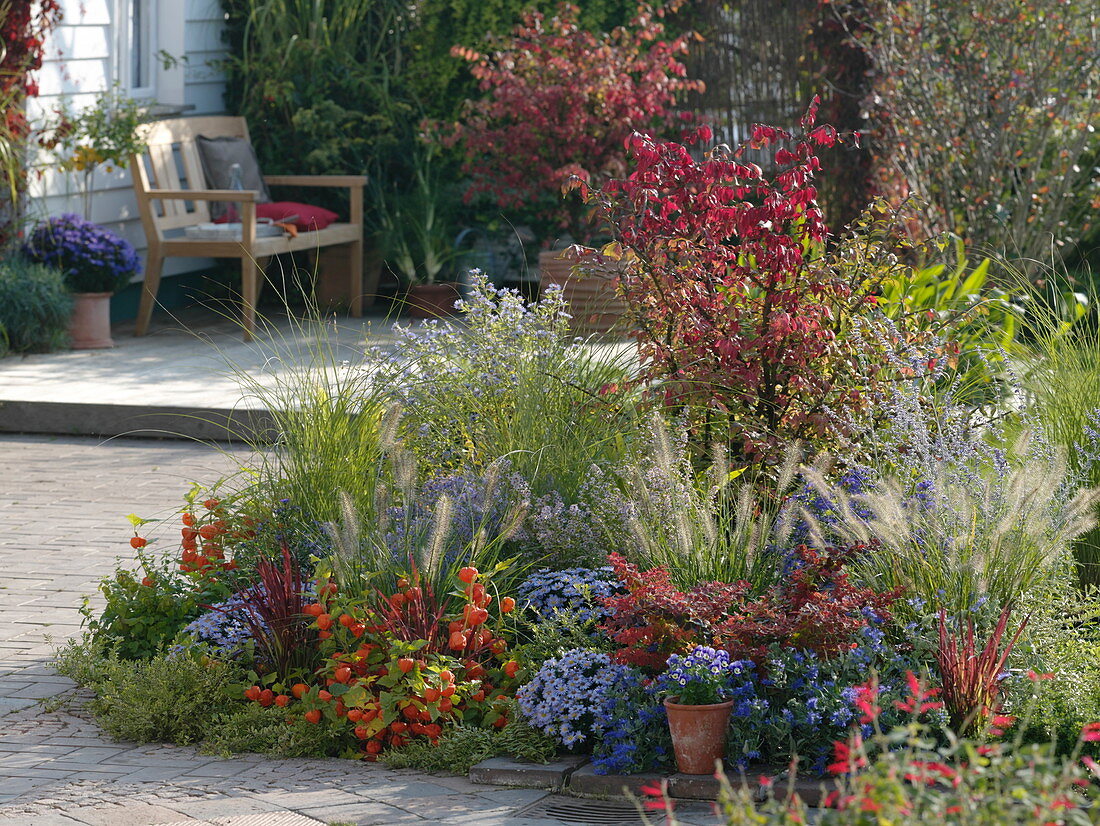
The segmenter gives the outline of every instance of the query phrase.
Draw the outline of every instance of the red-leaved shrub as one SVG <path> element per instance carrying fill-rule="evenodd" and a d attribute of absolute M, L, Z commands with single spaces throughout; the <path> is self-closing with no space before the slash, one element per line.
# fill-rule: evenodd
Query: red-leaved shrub
<path fill-rule="evenodd" d="M 710 129 L 701 126 L 683 144 L 659 141 L 637 133 L 628 142 L 636 167 L 627 179 L 614 180 L 596 192 L 579 179 L 571 181 L 612 228 L 616 240 L 602 254 L 627 261 L 620 283 L 633 322 L 646 386 L 662 388 L 666 401 L 710 425 L 727 428 L 730 439 L 747 463 L 776 457 L 789 442 L 826 437 L 834 423 L 866 405 L 868 383 L 874 380 L 855 353 L 866 344 L 851 334 L 856 316 L 867 315 L 888 269 L 853 261 L 852 249 L 826 252 L 827 230 L 816 198 L 817 148 L 837 145 L 843 138 L 831 126 L 815 124 L 816 99 L 795 134 L 769 126 L 755 126 L 750 143 L 735 151 L 721 145 L 698 159 L 692 148 L 711 139 Z M 776 171 L 771 175 L 741 157 L 744 149 L 774 147 Z M 867 263 L 878 256 L 881 239 L 866 235 Z M 574 250 L 580 256 L 596 254 L 594 250 Z"/>
<path fill-rule="evenodd" d="M 738 608 L 717 630 L 715 644 L 729 651 L 733 658 L 761 660 L 769 646 L 774 644 L 812 651 L 822 657 L 832 656 L 848 648 L 855 642 L 860 631 L 871 621 L 882 625 L 890 620 L 890 605 L 900 596 L 900 590 L 880 594 L 869 588 L 856 586 L 850 582 L 843 565 L 853 556 L 866 550 L 861 546 L 831 548 L 821 551 L 802 545 L 795 549 L 789 577 L 754 600 Z"/>
<path fill-rule="evenodd" d="M 688 118 L 675 112 L 676 103 L 684 92 L 702 88 L 702 83 L 686 79 L 686 68 L 679 58 L 686 52 L 690 34 L 664 41 L 663 15 L 679 1 L 657 8 L 643 1 L 632 24 L 603 33 L 585 31 L 578 25 L 579 7 L 565 3 L 550 20 L 538 12 L 528 12 L 511 37 L 498 39 L 491 54 L 456 46 L 451 53 L 468 61 L 485 97 L 466 102 L 463 120 L 453 126 L 447 142 L 460 145 L 464 154 L 464 171 L 472 177 L 467 200 L 485 192 L 504 210 L 522 209 L 550 232 L 568 231 L 576 241 L 583 240 L 589 232 L 585 206 L 575 198 L 562 200 L 560 189 L 572 177 L 598 187 L 611 177 L 625 175 L 627 167 L 625 140 L 637 130 L 666 134 L 674 122 Z"/>

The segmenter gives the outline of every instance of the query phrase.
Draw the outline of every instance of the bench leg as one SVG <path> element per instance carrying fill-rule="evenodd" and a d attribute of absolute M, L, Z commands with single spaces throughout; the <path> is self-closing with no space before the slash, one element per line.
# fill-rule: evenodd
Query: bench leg
<path fill-rule="evenodd" d="M 349 288 L 350 312 L 351 316 L 357 318 L 362 317 L 363 311 L 363 268 L 364 248 L 363 241 L 359 240 L 349 245 L 350 264 L 349 269 Z"/>
<path fill-rule="evenodd" d="M 157 249 L 150 247 L 147 251 L 143 285 L 139 308 L 135 326 L 134 335 L 139 337 L 147 333 L 155 303 L 164 263 L 164 257 Z"/>
<path fill-rule="evenodd" d="M 252 341 L 255 332 L 256 304 L 258 299 L 259 287 L 258 278 L 259 268 L 256 260 L 249 255 L 241 258 L 242 282 L 242 324 L 244 332 L 243 337 L 245 341 Z"/>
<path fill-rule="evenodd" d="M 360 241 L 320 250 L 316 259 L 317 275 L 315 286 L 315 299 L 322 313 L 334 305 L 346 306 L 353 317 L 361 317 L 363 306 L 363 243 Z"/>

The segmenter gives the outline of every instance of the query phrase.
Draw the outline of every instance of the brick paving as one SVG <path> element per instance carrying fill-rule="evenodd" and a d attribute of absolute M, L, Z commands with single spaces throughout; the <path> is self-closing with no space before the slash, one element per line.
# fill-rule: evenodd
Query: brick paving
<path fill-rule="evenodd" d="M 126 513 L 163 518 L 173 516 L 192 481 L 212 482 L 232 469 L 235 455 L 184 442 L 9 436 L 0 439 L 0 826 L 71 826 L 147 826 L 158 825 L 283 826 L 335 823 L 363 826 L 437 823 L 476 826 L 562 826 L 563 821 L 521 817 L 516 814 L 545 796 L 546 792 L 477 785 L 462 777 L 432 775 L 345 760 L 288 760 L 241 754 L 229 759 L 200 754 L 195 748 L 111 741 L 83 711 L 80 693 L 50 667 L 52 648 L 79 633 L 81 601 L 119 561 L 132 558 Z M 38 701 L 66 694 L 72 700 L 51 711 Z M 695 809 L 684 824 L 714 823 L 714 818 Z M 175 531 L 174 521 L 162 529 Z"/>

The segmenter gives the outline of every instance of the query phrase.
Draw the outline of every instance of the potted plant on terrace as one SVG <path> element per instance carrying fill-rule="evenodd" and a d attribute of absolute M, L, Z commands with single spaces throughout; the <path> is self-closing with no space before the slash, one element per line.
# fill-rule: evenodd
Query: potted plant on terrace
<path fill-rule="evenodd" d="M 23 252 L 30 259 L 62 270 L 67 288 L 75 296 L 70 331 L 73 349 L 95 349 L 115 346 L 110 334 L 110 299 L 113 294 L 124 288 L 139 271 L 140 262 L 134 247 L 127 241 L 114 233 L 74 214 L 65 214 L 40 222 L 23 246 Z"/>
<path fill-rule="evenodd" d="M 565 3 L 549 21 L 539 12 L 529 12 L 510 37 L 495 40 L 491 54 L 456 46 L 451 53 L 468 61 L 486 96 L 466 102 L 464 120 L 452 126 L 444 142 L 461 145 L 464 171 L 472 177 L 465 199 L 487 195 L 499 206 L 540 230 L 544 250 L 538 258 L 542 285 L 561 284 L 573 309 L 574 324 L 582 330 L 607 330 L 623 310 L 615 291 L 615 268 L 589 263 L 578 269 L 562 250 L 570 244 L 590 242 L 597 229 L 582 199 L 562 196 L 563 189 L 576 185 L 598 188 L 611 178 L 625 176 L 627 168 L 626 141 L 635 131 L 664 135 L 689 116 L 674 109 L 680 94 L 703 88 L 702 82 L 686 79 L 686 68 L 678 58 L 687 51 L 690 33 L 666 42 L 663 16 L 683 4 L 676 0 L 658 8 L 642 2 L 632 23 L 609 32 L 589 32 L 579 28 L 579 7 Z M 577 269 L 589 270 L 593 278 L 577 278 Z"/>
<path fill-rule="evenodd" d="M 415 318 L 435 318 L 451 314 L 460 295 L 459 287 L 453 280 L 446 278 L 456 254 L 444 215 L 446 199 L 432 166 L 432 146 L 425 146 L 416 154 L 414 169 L 415 186 L 412 192 L 401 195 L 390 194 L 380 187 L 375 194 L 380 206 L 378 240 L 384 260 L 398 280 L 406 286 L 405 305 L 408 314 Z"/>
<path fill-rule="evenodd" d="M 727 735 L 733 700 L 726 697 L 732 670 L 745 667 L 741 662 L 731 662 L 728 652 L 698 645 L 687 656 L 672 655 L 668 661 L 668 670 L 660 677 L 666 693 L 664 700 L 678 769 L 685 774 L 701 775 L 714 773 L 717 761 L 725 757 Z"/>

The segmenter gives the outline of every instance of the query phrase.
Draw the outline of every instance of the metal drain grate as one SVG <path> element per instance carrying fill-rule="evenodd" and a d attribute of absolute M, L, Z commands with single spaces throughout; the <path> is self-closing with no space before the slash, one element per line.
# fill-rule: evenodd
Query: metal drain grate
<path fill-rule="evenodd" d="M 550 794 L 515 814 L 515 818 L 531 818 L 556 819 L 568 824 L 579 826 L 643 826 L 645 822 L 634 803 L 618 801 L 590 800 Z M 665 826 L 666 820 L 663 812 L 646 813 L 651 826 Z"/>

